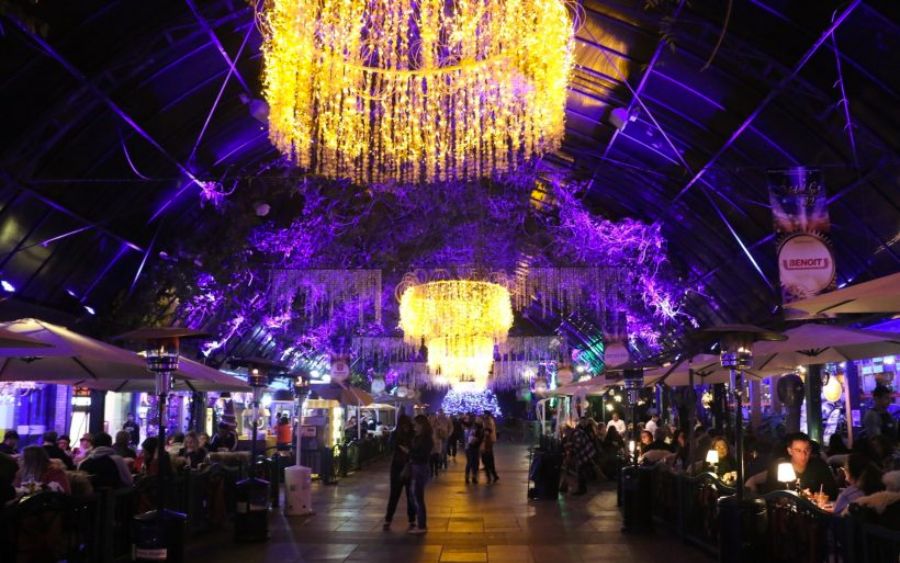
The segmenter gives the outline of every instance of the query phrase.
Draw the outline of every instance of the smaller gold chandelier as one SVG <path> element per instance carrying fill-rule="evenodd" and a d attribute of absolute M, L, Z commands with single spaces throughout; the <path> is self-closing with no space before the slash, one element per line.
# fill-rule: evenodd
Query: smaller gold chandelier
<path fill-rule="evenodd" d="M 400 325 L 407 343 L 418 345 L 423 341 L 428 350 L 428 366 L 431 371 L 444 377 L 456 388 L 485 389 L 492 368 L 494 345 L 505 341 L 513 321 L 510 293 L 504 286 L 491 282 L 467 280 L 431 281 L 407 288 L 400 298 Z"/>

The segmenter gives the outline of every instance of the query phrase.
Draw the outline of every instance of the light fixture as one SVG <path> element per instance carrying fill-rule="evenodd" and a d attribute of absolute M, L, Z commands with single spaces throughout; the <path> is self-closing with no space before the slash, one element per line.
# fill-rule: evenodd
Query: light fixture
<path fill-rule="evenodd" d="M 417 347 L 423 340 L 428 352 L 426 361 L 431 372 L 445 377 L 453 387 L 465 387 L 471 390 L 482 390 L 486 387 L 494 357 L 494 345 L 505 341 L 513 320 L 511 300 L 508 288 L 496 283 L 471 280 L 450 280 L 429 282 L 408 287 L 400 298 L 400 325 L 407 343 Z"/>
<path fill-rule="evenodd" d="M 344 0 L 270 0 L 259 18 L 263 32 L 264 94 L 269 106 L 269 138 L 278 150 L 299 166 L 330 178 L 347 178 L 358 183 L 404 182 L 409 183 L 475 179 L 515 170 L 521 163 L 559 148 L 564 132 L 566 89 L 572 64 L 573 22 L 562 0 L 494 0 L 490 2 L 446 2 L 442 0 L 352 2 Z"/>
<path fill-rule="evenodd" d="M 614 410 L 614 406 L 611 404 L 607 403 L 606 406 L 606 410 L 611 412 L 612 411 Z"/>
<path fill-rule="evenodd" d="M 777 480 L 787 485 L 793 483 L 798 485 L 798 479 L 795 470 L 790 462 L 783 462 L 778 464 L 777 469 Z"/>
<path fill-rule="evenodd" d="M 6 280 L 0 280 L 0 286 L 5 292 L 9 293 L 13 293 L 16 291 L 16 287 L 13 284 Z"/>
<path fill-rule="evenodd" d="M 91 307 L 87 305 L 85 305 L 83 306 L 86 312 L 91 315 L 96 315 L 96 310 Z"/>

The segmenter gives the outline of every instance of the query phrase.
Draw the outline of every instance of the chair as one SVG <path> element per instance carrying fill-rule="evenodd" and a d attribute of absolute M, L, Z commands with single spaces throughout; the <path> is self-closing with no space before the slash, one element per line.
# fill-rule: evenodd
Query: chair
<path fill-rule="evenodd" d="M 15 507 L 12 520 L 14 562 L 23 563 L 53 561 L 67 559 L 72 546 L 71 537 L 68 530 L 72 529 L 69 506 L 66 496 L 60 493 L 42 492 L 22 499 Z"/>

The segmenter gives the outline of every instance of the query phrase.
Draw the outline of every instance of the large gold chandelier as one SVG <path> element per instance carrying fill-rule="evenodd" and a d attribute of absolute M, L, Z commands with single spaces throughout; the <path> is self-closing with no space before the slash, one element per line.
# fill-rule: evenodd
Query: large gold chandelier
<path fill-rule="evenodd" d="M 526 160 L 557 149 L 563 136 L 566 87 L 572 59 L 573 24 L 563 0 L 268 0 L 262 16 L 265 96 L 269 105 L 269 136 L 274 145 L 297 165 L 328 177 L 351 179 L 357 183 L 397 181 L 406 183 L 472 179 L 510 171 Z"/>
<path fill-rule="evenodd" d="M 428 351 L 427 361 L 430 371 L 443 377 L 454 387 L 485 389 L 492 368 L 495 343 L 504 342 L 513 323 L 513 315 L 509 290 L 502 285 L 484 281 L 462 280 L 428 282 L 407 288 L 400 298 L 400 326 L 408 343 L 418 346 L 423 340 Z"/>

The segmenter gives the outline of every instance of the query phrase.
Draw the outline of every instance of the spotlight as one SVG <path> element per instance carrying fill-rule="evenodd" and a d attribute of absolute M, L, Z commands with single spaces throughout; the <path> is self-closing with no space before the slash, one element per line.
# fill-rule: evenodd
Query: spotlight
<path fill-rule="evenodd" d="M 96 314 L 95 310 L 91 307 L 90 306 L 84 305 L 84 309 L 91 315 L 96 315 Z"/>
<path fill-rule="evenodd" d="M 4 291 L 8 293 L 12 293 L 16 291 L 16 287 L 12 284 L 6 280 L 0 280 L 0 286 Z"/>

